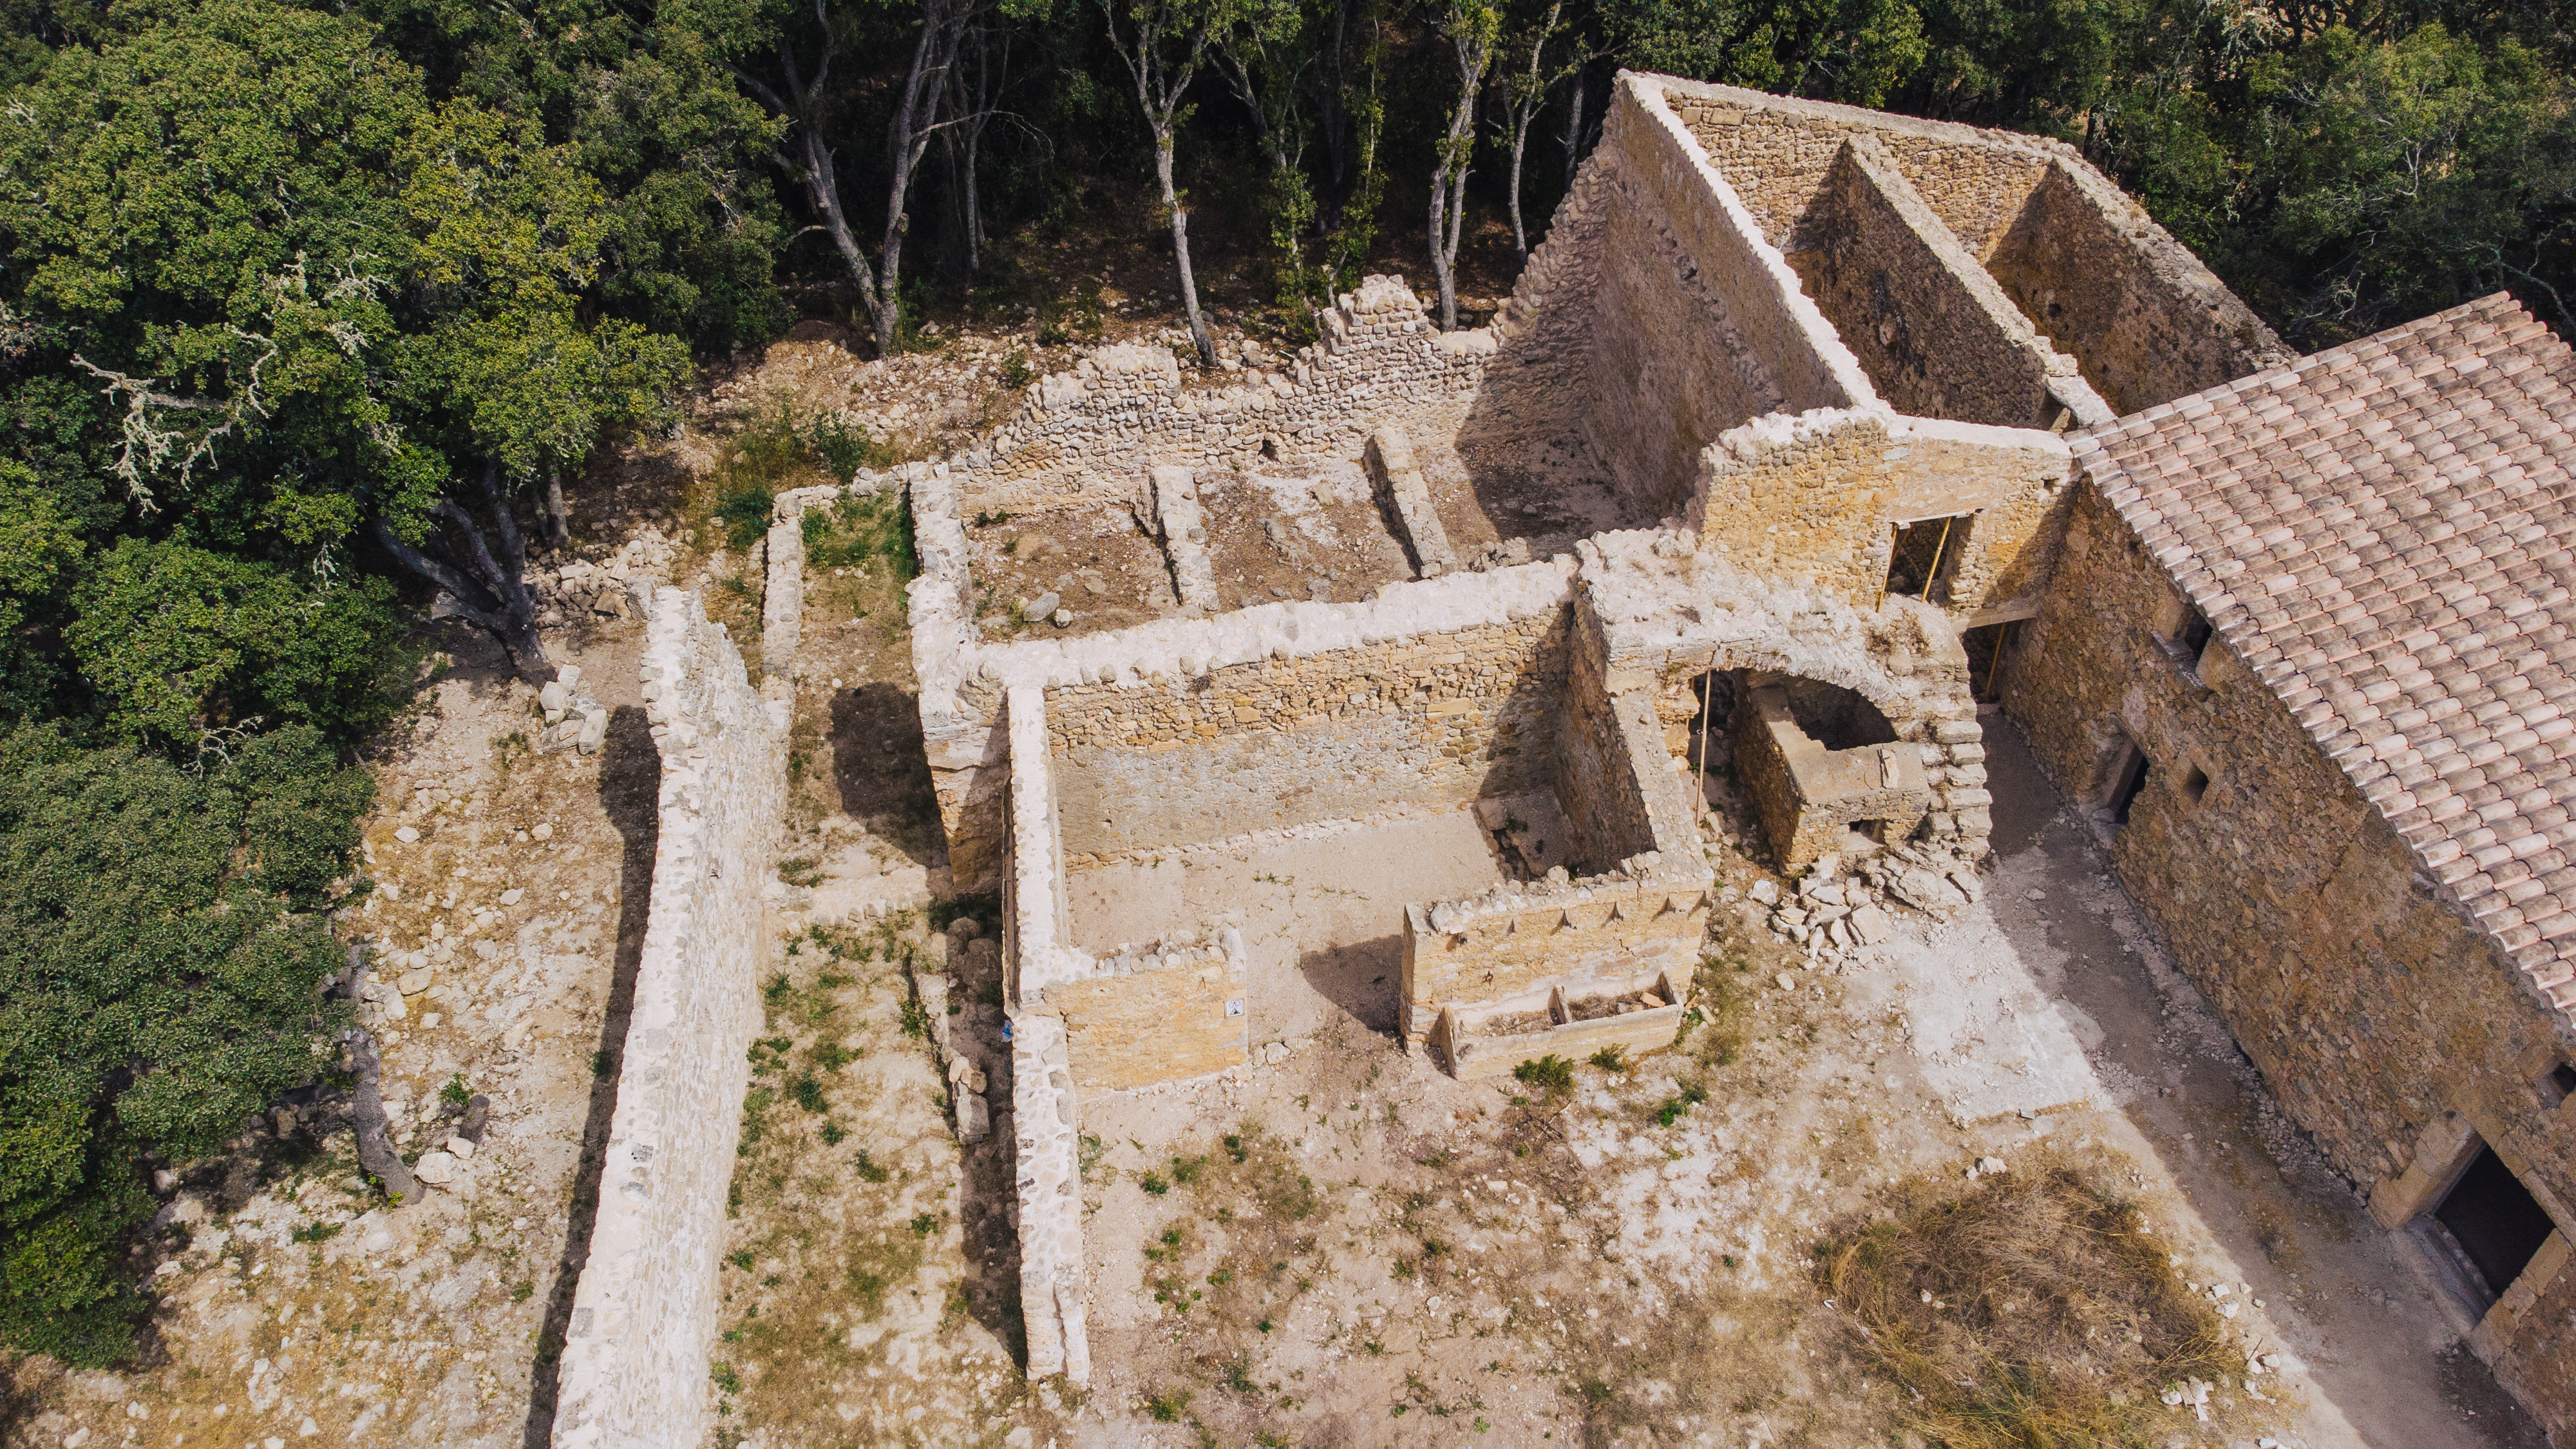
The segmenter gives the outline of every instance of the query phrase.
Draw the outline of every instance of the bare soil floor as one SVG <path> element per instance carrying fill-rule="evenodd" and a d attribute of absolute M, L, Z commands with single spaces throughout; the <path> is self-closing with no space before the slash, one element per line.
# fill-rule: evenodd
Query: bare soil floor
<path fill-rule="evenodd" d="M 1839 975 L 1816 972 L 1747 918 L 1697 996 L 1709 1020 L 1680 1046 L 1612 1070 L 1582 1064 L 1561 1100 L 1515 1081 L 1460 1085 L 1393 1042 L 1389 924 L 1406 891 L 1428 892 L 1440 870 L 1415 842 L 1370 838 L 1367 866 L 1312 860 L 1292 892 L 1282 845 L 1200 864 L 1185 884 L 1172 865 L 1077 881 L 1075 921 L 1105 939 L 1157 922 L 1242 912 L 1248 931 L 1343 968 L 1261 976 L 1255 1000 L 1296 1042 L 1281 1064 L 1083 1103 L 1095 1377 L 1067 1444 L 1881 1444 L 1905 1439 L 1907 1410 L 1819 1285 L 1812 1249 L 1935 1181 L 1960 1182 L 1976 1161 L 2078 1163 L 2135 1201 L 2184 1284 L 2225 1325 L 2231 1365 L 2272 1353 L 2277 1362 L 2217 1381 L 2206 1408 L 2147 1406 L 2146 1443 L 2534 1447 L 2543 1441 L 2461 1343 L 2467 1322 L 2408 1240 L 2386 1235 L 2273 1106 L 2256 1076 L 2102 870 L 2088 825 L 2063 811 L 2007 724 L 1990 718 L 2000 834 L 1985 901 L 1946 923 L 1906 912 L 1897 937 Z M 1729 882 L 1748 885 L 1754 868 L 1729 857 Z M 1452 851 L 1462 887 L 1474 852 Z"/>

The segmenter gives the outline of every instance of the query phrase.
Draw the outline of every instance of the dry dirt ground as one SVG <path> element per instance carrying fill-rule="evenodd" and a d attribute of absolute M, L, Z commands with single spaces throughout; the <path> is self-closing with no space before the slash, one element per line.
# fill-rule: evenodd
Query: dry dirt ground
<path fill-rule="evenodd" d="M 2289 1123 L 2102 869 L 2087 826 L 2063 811 L 2008 727 L 1992 717 L 2000 831 L 1985 902 L 1944 923 L 1907 912 L 1898 935 L 1839 976 L 1807 971 L 1750 918 L 1733 928 L 1697 998 L 1712 1019 L 1679 1047 L 1610 1071 L 1585 1064 L 1562 1101 L 1512 1081 L 1460 1085 L 1391 1040 L 1392 905 L 1343 909 L 1361 890 L 1404 893 L 1388 862 L 1435 859 L 1428 850 L 1319 861 L 1290 888 L 1271 845 L 1161 900 L 1241 912 L 1253 935 L 1298 935 L 1329 970 L 1269 973 L 1270 1010 L 1308 1027 L 1282 1062 L 1199 1083 L 1085 1101 L 1094 1381 L 1067 1444 L 1880 1444 L 1906 1441 L 1907 1409 L 1818 1284 L 1813 1248 L 1934 1181 L 1961 1182 L 1977 1160 L 2082 1162 L 2137 1203 L 2188 1290 L 2213 1303 L 2236 1351 L 2201 1420 L 2188 1408 L 2150 1407 L 2148 1443 L 2536 1447 L 2542 1440 L 2460 1343 L 2468 1323 L 2406 1241 L 2383 1233 Z M 1115 934 L 1113 903 L 1093 895 L 1075 910 Z"/>

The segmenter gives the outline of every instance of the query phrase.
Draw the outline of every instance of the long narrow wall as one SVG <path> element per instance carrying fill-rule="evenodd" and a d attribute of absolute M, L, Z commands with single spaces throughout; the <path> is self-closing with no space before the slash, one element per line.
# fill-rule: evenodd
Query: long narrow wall
<path fill-rule="evenodd" d="M 784 793 L 784 711 L 762 701 L 725 629 L 708 621 L 695 594 L 663 587 L 649 598 L 643 693 L 663 768 L 652 892 L 588 1258 L 582 1265 L 561 1365 L 553 1443 L 560 1449 L 695 1449 L 714 1427 L 706 1364 L 721 1313 L 716 1275 L 748 1069 L 746 1050 L 761 1021 L 757 978 L 765 947 L 762 889 L 770 874 Z"/>
<path fill-rule="evenodd" d="M 2213 639 L 2195 669 L 2158 640 L 2180 617 L 2180 596 L 2132 531 L 2085 483 L 2056 582 L 2008 669 L 2003 701 L 2046 771 L 2079 808 L 2102 803 L 2132 742 L 2146 754 L 2151 771 L 2110 851 L 2113 867 L 2290 1114 L 2388 1217 L 2402 1220 L 2448 1183 L 2454 1148 L 2474 1130 L 2563 1225 L 2576 1225 L 2576 1115 L 2540 1094 L 2543 1075 L 2576 1052 L 2556 1005 L 2499 954 L 2473 922 L 2426 890 L 2413 852 L 2306 733 L 2271 688 Z M 2576 1431 L 2576 1398 L 2564 1370 L 2576 1347 L 2576 1273 L 2561 1271 L 2539 1294 L 2490 1317 L 2473 1342 L 2564 1441 Z"/>

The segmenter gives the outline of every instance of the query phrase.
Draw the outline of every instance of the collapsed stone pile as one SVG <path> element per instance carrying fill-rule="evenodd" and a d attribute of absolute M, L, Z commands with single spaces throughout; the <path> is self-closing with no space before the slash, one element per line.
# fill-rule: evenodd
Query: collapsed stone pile
<path fill-rule="evenodd" d="M 1881 943 L 1895 928 L 1884 907 L 1899 903 L 1940 919 L 1983 897 L 1974 863 L 1935 845 L 1901 842 L 1853 862 L 1850 875 L 1844 876 L 1840 857 L 1825 856 L 1785 895 L 1774 881 L 1761 881 L 1753 890 L 1754 899 L 1770 907 L 1769 925 L 1778 936 L 1807 947 L 1810 966 L 1842 962 L 1862 947 Z"/>
<path fill-rule="evenodd" d="M 673 545 L 658 530 L 648 528 L 607 557 L 596 561 L 574 557 L 553 568 L 530 570 L 525 579 L 540 608 L 539 624 L 551 627 L 584 617 L 625 619 L 638 613 L 628 588 L 632 580 L 665 577 L 673 559 Z"/>

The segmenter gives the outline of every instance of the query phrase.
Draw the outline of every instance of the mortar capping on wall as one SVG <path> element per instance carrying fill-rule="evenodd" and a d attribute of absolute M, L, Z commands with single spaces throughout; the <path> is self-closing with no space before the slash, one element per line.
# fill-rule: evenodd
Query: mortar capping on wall
<path fill-rule="evenodd" d="M 1522 620 L 1562 607 L 1572 596 L 1575 561 L 1566 556 L 1544 562 L 1427 580 L 1390 582 L 1372 601 L 1338 604 L 1295 601 L 1260 605 L 1204 620 L 1170 619 L 1087 636 L 983 647 L 969 651 L 966 672 L 1009 689 L 1111 684 L 1121 688 L 1146 688 L 1156 680 L 1200 678 L 1219 669 L 1277 659 L 1294 659 Z M 933 708 L 925 680 L 925 710 Z"/>
<path fill-rule="evenodd" d="M 1095 960 L 1087 976 L 1094 979 L 1173 969 L 1198 969 L 1213 963 L 1225 963 L 1238 968 L 1248 965 L 1248 955 L 1238 927 L 1226 926 L 1210 941 L 1199 932 L 1183 932 L 1142 944 L 1122 943 Z"/>
<path fill-rule="evenodd" d="M 1602 874 L 1577 878 L 1560 865 L 1536 881 L 1497 882 L 1473 896 L 1414 907 L 1433 931 L 1454 935 L 1465 933 L 1480 921 L 1606 901 L 1614 906 L 1614 919 L 1624 919 L 1629 908 L 1642 902 L 1649 915 L 1679 913 L 1688 916 L 1707 908 L 1715 874 L 1707 865 L 1678 861 L 1667 863 L 1662 853 L 1650 850 L 1624 860 Z"/>

